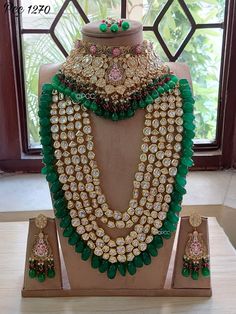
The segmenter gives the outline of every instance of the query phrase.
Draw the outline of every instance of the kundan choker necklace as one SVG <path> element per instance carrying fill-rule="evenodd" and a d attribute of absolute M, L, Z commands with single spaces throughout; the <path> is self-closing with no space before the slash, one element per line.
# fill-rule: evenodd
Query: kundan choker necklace
<path fill-rule="evenodd" d="M 171 232 L 175 231 L 182 200 L 182 196 L 185 192 L 186 176 L 188 169 L 192 164 L 192 149 L 194 133 L 193 99 L 188 82 L 184 79 L 180 80 L 169 72 L 168 68 L 156 57 L 149 42 L 144 41 L 142 45 L 131 47 L 103 47 L 80 41 L 52 80 L 52 84 L 44 84 L 40 103 L 39 115 L 41 128 L 40 132 L 45 166 L 42 171 L 49 182 L 56 216 L 60 219 L 60 225 L 64 230 L 64 236 L 68 237 L 69 244 L 74 245 L 76 252 L 80 253 L 83 260 L 91 259 L 92 267 L 98 268 L 100 272 L 106 272 L 109 278 L 114 278 L 118 269 L 122 276 L 127 272 L 133 276 L 138 268 L 151 263 L 151 257 L 157 255 L 157 250 L 163 246 L 163 239 L 171 237 Z M 91 122 L 91 111 L 106 118 L 117 120 L 131 117 L 139 107 L 145 110 L 145 118 L 143 128 L 143 137 L 140 149 L 140 156 L 133 182 L 133 193 L 126 210 L 121 212 L 109 206 L 100 184 L 102 177 L 96 159 Z M 111 238 L 102 226 L 119 229 L 129 229 L 126 237 Z"/>

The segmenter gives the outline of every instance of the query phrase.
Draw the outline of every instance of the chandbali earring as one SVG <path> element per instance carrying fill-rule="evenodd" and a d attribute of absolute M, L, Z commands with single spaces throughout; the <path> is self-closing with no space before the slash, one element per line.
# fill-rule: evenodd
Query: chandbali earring
<path fill-rule="evenodd" d="M 192 213 L 189 218 L 189 222 L 193 229 L 192 233 L 188 233 L 188 239 L 185 248 L 185 253 L 183 258 L 183 262 L 182 275 L 188 278 L 191 274 L 192 279 L 197 280 L 199 277 L 200 269 L 203 276 L 207 278 L 210 274 L 209 265 L 209 257 L 206 244 L 204 242 L 202 234 L 197 231 L 197 227 L 201 225 L 202 220 L 200 215 L 196 213 Z"/>
<path fill-rule="evenodd" d="M 29 261 L 29 276 L 32 278 L 37 278 L 39 282 L 45 282 L 46 277 L 51 278 L 55 277 L 55 273 L 54 260 L 51 247 L 48 241 L 48 235 L 44 234 L 43 230 L 47 224 L 47 217 L 41 214 L 35 218 L 35 226 L 39 229 L 39 233 L 35 236 L 35 240 L 32 247 L 30 256 Z"/>

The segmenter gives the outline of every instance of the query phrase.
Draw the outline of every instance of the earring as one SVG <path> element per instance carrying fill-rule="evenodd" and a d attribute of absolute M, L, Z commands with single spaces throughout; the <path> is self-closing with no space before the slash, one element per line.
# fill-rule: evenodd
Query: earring
<path fill-rule="evenodd" d="M 189 218 L 189 223 L 193 228 L 193 232 L 188 234 L 188 239 L 185 248 L 185 253 L 183 258 L 183 262 L 182 275 L 186 277 L 191 275 L 192 279 L 197 280 L 199 277 L 200 269 L 203 276 L 207 278 L 210 274 L 209 265 L 209 257 L 206 244 L 205 244 L 201 233 L 198 232 L 196 228 L 200 226 L 202 220 L 200 215 L 196 213 L 192 213 Z"/>
<path fill-rule="evenodd" d="M 55 277 L 55 273 L 54 260 L 51 247 L 48 241 L 48 235 L 44 234 L 43 230 L 47 224 L 47 217 L 41 214 L 35 218 L 35 224 L 38 229 L 39 227 L 39 233 L 35 236 L 35 240 L 31 250 L 31 254 L 29 260 L 29 276 L 32 278 L 37 278 L 39 282 L 44 282 L 47 277 L 51 278 Z"/>

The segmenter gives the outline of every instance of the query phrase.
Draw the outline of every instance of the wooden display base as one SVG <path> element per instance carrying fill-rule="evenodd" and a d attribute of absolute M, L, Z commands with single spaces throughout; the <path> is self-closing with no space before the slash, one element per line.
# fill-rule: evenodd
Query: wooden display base
<path fill-rule="evenodd" d="M 55 289 L 46 287 L 36 282 L 38 287 L 34 286 L 35 281 L 28 278 L 27 262 L 26 264 L 24 285 L 22 292 L 22 297 L 61 297 L 84 296 L 182 296 L 191 297 L 195 296 L 199 297 L 203 296 L 208 297 L 212 295 L 210 278 L 199 277 L 199 280 L 195 281 L 190 278 L 186 278 L 181 275 L 183 251 L 187 237 L 187 233 L 192 231 L 188 223 L 188 217 L 182 217 L 180 221 L 180 228 L 177 229 L 176 236 L 164 241 L 164 245 L 157 257 L 152 259 L 152 264 L 137 270 L 137 273 L 133 276 L 128 275 L 123 277 L 118 274 L 115 279 L 109 280 L 105 274 L 101 274 L 98 270 L 91 267 L 89 261 L 82 261 L 79 254 L 75 253 L 73 248 L 66 243 L 67 239 L 63 237 L 61 229 L 58 226 L 58 229 L 61 245 L 62 286 Z M 208 227 L 207 218 L 204 218 L 199 231 L 203 233 L 204 237 L 209 249 L 208 234 Z M 48 279 L 49 283 L 53 284 L 54 279 Z M 31 229 L 33 224 L 29 224 Z M 30 280 L 31 285 L 27 285 Z M 29 250 L 29 244 L 26 249 Z"/>

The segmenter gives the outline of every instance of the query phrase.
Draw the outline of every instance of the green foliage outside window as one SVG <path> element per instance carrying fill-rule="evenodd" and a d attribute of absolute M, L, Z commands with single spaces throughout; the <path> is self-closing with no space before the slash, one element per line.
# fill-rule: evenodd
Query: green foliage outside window
<path fill-rule="evenodd" d="M 207 28 L 205 29 L 198 29 L 194 34 L 177 61 L 187 63 L 190 69 L 193 82 L 193 86 L 196 103 L 195 108 L 196 122 L 197 126 L 195 139 L 213 141 L 215 137 L 216 129 L 219 83 L 219 78 L 221 59 L 222 39 L 223 33 L 221 29 L 217 28 Z M 38 75 L 40 65 L 50 63 L 61 63 L 65 61 L 65 58 L 59 49 L 55 44 L 50 35 L 46 34 L 24 34 L 22 37 L 23 46 L 27 105 L 28 119 L 28 130 L 31 147 L 39 145 L 39 127 L 37 115 L 38 107 Z M 161 21 L 158 29 L 162 36 L 170 52 L 174 55 L 190 30 L 191 25 L 177 0 L 174 0 L 172 4 Z M 59 21 L 56 27 L 55 33 L 67 52 L 71 49 L 75 40 L 81 37 L 80 30 L 85 23 L 79 15 L 74 5 L 71 2 L 67 7 L 62 17 Z M 225 0 L 214 0 L 196 1 L 186 0 L 185 2 L 194 18 L 197 23 L 218 23 L 223 21 L 225 4 Z M 90 21 L 97 20 L 107 16 L 120 16 L 120 0 L 93 1 L 93 6 L 89 5 L 92 0 L 80 0 L 79 3 Z M 128 16 L 132 17 L 132 10 L 139 6 L 142 14 L 140 19 L 144 25 L 153 25 L 156 17 L 167 1 L 147 0 L 128 0 Z M 50 15 L 37 16 L 37 28 L 48 28 L 51 24 L 55 16 L 62 6 L 63 0 L 56 0 L 49 2 L 51 8 Z M 152 31 L 147 31 L 144 35 L 145 38 L 153 41 L 156 51 L 164 61 L 169 61 Z M 24 15 L 23 17 L 23 27 L 27 29 L 28 25 L 24 25 Z"/>

